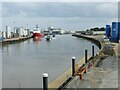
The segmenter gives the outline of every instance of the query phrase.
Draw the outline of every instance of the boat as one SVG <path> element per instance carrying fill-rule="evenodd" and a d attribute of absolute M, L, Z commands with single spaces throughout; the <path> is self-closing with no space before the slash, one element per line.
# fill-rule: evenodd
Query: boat
<path fill-rule="evenodd" d="M 52 39 L 50 35 L 47 35 L 46 38 L 47 41 L 51 41 Z"/>
<path fill-rule="evenodd" d="M 55 34 L 53 34 L 53 37 L 55 37 Z"/>
<path fill-rule="evenodd" d="M 45 35 L 41 34 L 40 28 L 39 28 L 37 24 L 36 27 L 33 31 L 33 38 L 41 38 Z"/>

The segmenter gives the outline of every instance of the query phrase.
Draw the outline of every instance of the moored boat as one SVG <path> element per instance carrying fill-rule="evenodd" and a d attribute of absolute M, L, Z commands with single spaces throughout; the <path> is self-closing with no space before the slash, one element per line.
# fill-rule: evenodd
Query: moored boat
<path fill-rule="evenodd" d="M 46 38 L 47 41 L 51 41 L 52 39 L 50 35 L 47 35 Z"/>
<path fill-rule="evenodd" d="M 37 24 L 36 27 L 33 31 L 33 38 L 42 38 L 44 36 L 41 32 L 39 27 L 38 26 Z"/>

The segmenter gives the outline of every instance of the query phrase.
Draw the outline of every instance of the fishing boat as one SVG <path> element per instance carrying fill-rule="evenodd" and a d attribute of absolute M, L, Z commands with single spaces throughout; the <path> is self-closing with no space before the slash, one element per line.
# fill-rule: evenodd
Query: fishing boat
<path fill-rule="evenodd" d="M 52 39 L 50 35 L 47 35 L 46 38 L 47 41 L 51 41 Z"/>
<path fill-rule="evenodd" d="M 40 28 L 39 28 L 37 24 L 36 27 L 33 31 L 33 38 L 41 38 L 45 35 L 41 34 Z"/>

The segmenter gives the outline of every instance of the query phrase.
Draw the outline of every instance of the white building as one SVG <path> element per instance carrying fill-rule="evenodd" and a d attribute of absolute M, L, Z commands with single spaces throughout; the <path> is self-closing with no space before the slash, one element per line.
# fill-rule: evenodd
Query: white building
<path fill-rule="evenodd" d="M 5 40 L 6 38 L 6 32 L 4 30 L 2 33 L 2 36 Z"/>
<path fill-rule="evenodd" d="M 11 38 L 11 27 L 7 26 L 6 27 L 6 38 Z"/>
<path fill-rule="evenodd" d="M 2 39 L 2 31 L 0 31 L 0 39 Z"/>

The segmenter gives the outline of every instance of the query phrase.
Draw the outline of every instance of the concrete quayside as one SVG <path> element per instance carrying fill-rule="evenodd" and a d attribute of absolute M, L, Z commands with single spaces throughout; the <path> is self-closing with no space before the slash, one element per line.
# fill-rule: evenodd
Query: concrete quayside
<path fill-rule="evenodd" d="M 107 88 L 105 89 L 115 88 L 117 89 L 119 85 L 118 80 L 118 67 L 119 57 L 120 53 L 118 52 L 117 52 L 119 43 L 116 43 L 104 42 L 103 38 L 103 36 L 92 36 L 76 35 L 72 35 L 75 36 L 82 38 L 81 37 L 88 39 L 89 37 L 89 40 L 93 40 L 94 39 L 100 41 L 100 42 L 102 46 L 102 47 L 99 53 L 92 59 L 91 60 L 91 61 L 95 61 L 93 67 L 87 71 L 87 73 L 83 75 L 83 79 L 81 80 L 80 81 L 79 77 L 75 77 L 65 88 Z M 103 41 L 104 43 L 103 45 Z"/>
<path fill-rule="evenodd" d="M 72 75 L 72 67 L 65 72 L 56 79 L 53 81 L 49 83 L 48 87 L 50 88 L 54 88 L 59 89 L 59 90 L 67 87 L 68 83 L 72 82 L 74 80 L 75 76 L 80 76 L 79 77 L 81 79 L 82 79 L 84 71 L 81 72 L 83 73 L 79 75 L 81 76 L 78 75 L 77 74 L 76 72 L 80 69 L 82 70 L 84 67 L 87 71 L 87 68 L 92 66 L 96 61 L 91 62 L 91 59 L 94 58 L 94 46 L 92 46 L 92 56 L 88 55 L 87 54 L 86 51 L 88 50 L 85 50 L 85 55 L 86 53 L 85 57 L 82 58 L 82 60 L 81 58 L 79 62 L 75 63 L 75 73 L 74 74 L 76 73 L 76 74 L 76 75 L 74 75 Z M 91 39 L 93 43 L 94 42 L 101 50 L 101 44 L 98 40 L 90 38 L 90 41 Z M 86 59 L 86 55 L 87 55 L 87 62 Z M 72 36 L 74 36 L 73 34 Z"/>
<path fill-rule="evenodd" d="M 60 88 L 66 79 L 67 80 L 70 76 L 71 78 L 72 72 L 72 67 L 69 69 L 61 75 L 55 80 L 50 83 L 49 84 L 49 88 Z M 76 67 L 81 67 L 85 62 L 85 58 L 84 57 L 80 59 L 81 60 L 76 63 Z M 87 57 L 90 58 L 90 56 Z"/>
<path fill-rule="evenodd" d="M 104 42 L 103 35 L 92 36 L 80 35 L 75 34 L 71 36 L 73 36 L 83 38 L 91 41 L 95 43 L 100 49 L 100 50 L 96 55 L 91 57 L 89 56 L 88 62 L 86 64 L 85 62 L 85 58 L 81 59 L 78 63 L 75 64 L 75 68 L 76 68 L 75 71 L 79 70 L 79 69 L 84 67 L 82 66 L 86 66 L 86 72 L 82 72 L 82 74 L 79 72 L 81 74 L 72 76 L 71 71 L 72 73 L 72 68 L 71 68 L 55 80 L 53 82 L 49 83 L 49 88 L 55 88 L 61 90 L 61 89 L 74 88 L 118 88 L 118 58 L 117 58 L 119 54 L 116 50 L 116 49 L 119 44 L 115 43 Z M 111 84 L 111 86 L 108 85 Z M 108 47 L 110 46 L 111 48 Z M 77 68 L 76 65 L 78 66 Z M 110 82 L 112 83 L 107 83 Z M 111 77 L 112 75 L 112 79 Z"/>
<path fill-rule="evenodd" d="M 31 36 L 27 36 L 25 37 L 20 37 L 16 38 L 4 39 L 0 42 L 3 44 L 7 44 L 14 43 L 22 41 L 27 40 L 33 37 Z"/>

